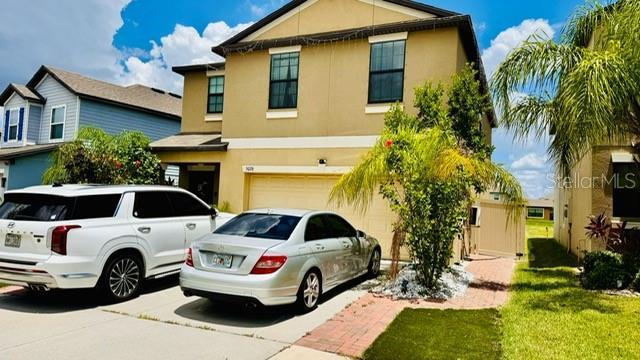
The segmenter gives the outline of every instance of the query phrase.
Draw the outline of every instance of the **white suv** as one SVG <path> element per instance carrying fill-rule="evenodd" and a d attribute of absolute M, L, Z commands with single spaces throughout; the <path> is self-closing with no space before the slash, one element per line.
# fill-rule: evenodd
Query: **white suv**
<path fill-rule="evenodd" d="M 83 288 L 99 287 L 112 299 L 118 301 L 128 299 L 138 295 L 143 279 L 156 278 L 178 273 L 192 241 L 215 230 L 216 211 L 187 191 L 172 187 L 156 186 L 103 186 L 81 185 L 54 185 L 32 187 L 16 191 L 6 191 L 4 203 L 0 207 L 0 282 L 25 286 L 35 290 Z"/>

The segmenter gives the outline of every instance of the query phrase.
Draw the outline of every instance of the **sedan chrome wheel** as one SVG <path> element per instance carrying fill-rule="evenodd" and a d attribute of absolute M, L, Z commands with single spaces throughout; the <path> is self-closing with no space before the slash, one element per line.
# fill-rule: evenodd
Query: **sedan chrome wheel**
<path fill-rule="evenodd" d="M 320 282 L 319 277 L 313 272 L 308 274 L 303 291 L 303 301 L 306 308 L 311 309 L 315 307 L 318 301 L 320 294 Z"/>
<path fill-rule="evenodd" d="M 123 299 L 127 298 L 136 293 L 140 280 L 140 269 L 136 262 L 130 258 L 123 258 L 114 263 L 109 274 L 109 288 L 112 294 L 118 298 Z"/>

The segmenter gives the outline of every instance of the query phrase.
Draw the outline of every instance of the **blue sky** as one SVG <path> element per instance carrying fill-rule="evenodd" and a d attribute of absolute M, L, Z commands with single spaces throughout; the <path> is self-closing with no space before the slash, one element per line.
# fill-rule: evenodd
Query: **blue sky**
<path fill-rule="evenodd" d="M 285 0 L 240 0 L 236 1 L 210 0 L 29 0 L 4 0 L 0 20 L 0 83 L 3 88 L 9 82 L 25 83 L 40 64 L 49 64 L 112 82 L 123 84 L 140 83 L 181 93 L 182 79 L 170 71 L 171 66 L 220 60 L 210 52 L 210 47 L 231 36 L 285 3 Z M 544 0 L 520 2 L 493 0 L 432 0 L 428 4 L 471 15 L 475 26 L 486 69 L 489 74 L 513 47 L 535 32 L 543 32 L 550 36 L 557 36 L 564 22 L 582 1 L 574 0 Z M 533 139 L 514 144 L 511 135 L 499 129 L 494 132 L 495 160 L 503 164 L 519 178 L 529 196 L 536 199 L 553 191 L 547 176 L 553 172 L 546 158 L 546 141 Z M 21 15 L 26 12 L 30 14 L 28 24 Z"/>

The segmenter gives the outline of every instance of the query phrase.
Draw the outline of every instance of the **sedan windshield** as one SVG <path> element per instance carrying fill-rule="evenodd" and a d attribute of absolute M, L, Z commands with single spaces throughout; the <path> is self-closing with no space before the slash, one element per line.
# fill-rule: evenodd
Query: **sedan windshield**
<path fill-rule="evenodd" d="M 288 240 L 300 220 L 300 217 L 272 214 L 245 213 L 237 216 L 213 232 L 219 234 L 259 238 L 281 240 Z"/>

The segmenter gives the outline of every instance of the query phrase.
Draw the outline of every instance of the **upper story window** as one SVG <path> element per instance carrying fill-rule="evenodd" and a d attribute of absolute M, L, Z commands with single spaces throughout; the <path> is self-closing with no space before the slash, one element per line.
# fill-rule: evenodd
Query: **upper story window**
<path fill-rule="evenodd" d="M 274 109 L 297 108 L 298 86 L 299 62 L 299 52 L 291 52 L 289 53 L 272 54 L 271 59 L 270 88 L 269 99 L 269 108 Z"/>
<path fill-rule="evenodd" d="M 224 88 L 225 76 L 214 76 L 209 78 L 208 101 L 208 113 L 218 114 L 223 112 L 224 94 Z"/>
<path fill-rule="evenodd" d="M 370 68 L 369 85 L 369 92 L 368 103 L 389 103 L 403 100 L 404 77 L 405 57 L 405 40 L 399 40 L 397 41 L 391 41 L 375 43 L 371 44 Z"/>
<path fill-rule="evenodd" d="M 10 111 L 8 131 L 8 140 L 11 141 L 15 141 L 18 139 L 19 117 L 19 109 L 14 109 Z"/>
<path fill-rule="evenodd" d="M 64 132 L 64 125 L 66 113 L 66 106 L 61 106 L 52 108 L 51 116 L 50 133 L 50 140 L 62 140 Z"/>

